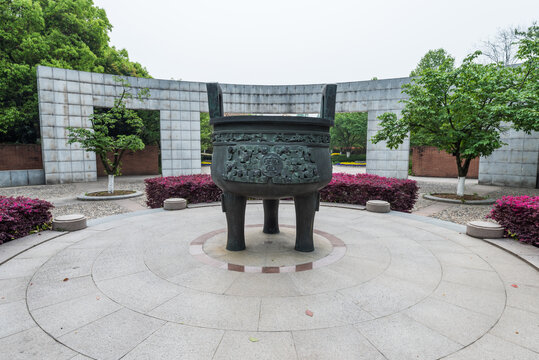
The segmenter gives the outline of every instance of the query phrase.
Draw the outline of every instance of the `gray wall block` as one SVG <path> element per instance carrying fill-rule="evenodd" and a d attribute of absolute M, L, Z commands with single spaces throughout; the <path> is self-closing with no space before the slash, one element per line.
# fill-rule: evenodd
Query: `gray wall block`
<path fill-rule="evenodd" d="M 498 185 L 535 188 L 538 171 L 539 145 L 539 132 L 535 132 L 530 135 L 512 130 L 511 130 L 501 135 L 501 140 L 508 144 L 496 150 L 488 157 L 481 157 L 479 167 L 479 183 L 487 185 Z"/>
<path fill-rule="evenodd" d="M 26 170 L 12 170 L 10 171 L 11 181 L 11 186 L 21 186 L 28 185 L 28 171 Z"/>
<path fill-rule="evenodd" d="M 7 187 L 11 186 L 11 171 L 7 170 L 8 171 L 0 171 L 0 187 Z"/>
<path fill-rule="evenodd" d="M 28 184 L 31 185 L 40 185 L 45 184 L 45 174 L 43 169 L 37 169 L 35 170 L 27 170 L 28 172 Z"/>

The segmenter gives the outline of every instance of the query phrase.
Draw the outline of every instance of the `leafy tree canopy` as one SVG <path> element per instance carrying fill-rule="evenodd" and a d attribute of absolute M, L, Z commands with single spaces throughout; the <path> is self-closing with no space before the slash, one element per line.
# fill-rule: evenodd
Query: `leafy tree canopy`
<path fill-rule="evenodd" d="M 389 148 L 397 148 L 411 132 L 423 143 L 434 146 L 455 156 L 460 177 L 466 177 L 471 159 L 480 156 L 488 156 L 496 149 L 504 145 L 500 138 L 500 134 L 508 129 L 511 125 L 518 130 L 522 130 L 528 133 L 539 130 L 539 27 L 534 25 L 521 34 L 517 56 L 523 64 L 513 67 L 505 67 L 503 63 L 479 64 L 475 60 L 482 53 L 476 52 L 465 58 L 460 67 L 454 67 L 453 59 L 448 57 L 437 67 L 424 69 L 410 83 L 403 86 L 403 92 L 409 96 L 402 111 L 402 117 L 398 119 L 395 113 L 386 113 L 381 116 L 381 130 L 371 139 L 375 143 L 386 140 Z"/>
<path fill-rule="evenodd" d="M 420 76 L 422 72 L 426 70 L 439 68 L 441 65 L 447 66 L 454 66 L 454 58 L 443 49 L 440 48 L 435 50 L 430 50 L 423 56 L 414 70 L 410 74 L 411 77 Z"/>
<path fill-rule="evenodd" d="M 92 0 L 7 0 L 0 2 L 0 142 L 35 142 L 39 136 L 36 76 L 36 65 L 43 65 L 85 71 L 145 77 L 149 77 L 147 70 L 139 64 L 129 61 L 127 50 L 119 50 L 109 45 L 109 33 L 112 28 L 104 10 L 94 6 Z"/>
<path fill-rule="evenodd" d="M 349 150 L 352 148 L 363 148 L 366 146 L 367 126 L 367 113 L 337 113 L 335 116 L 335 121 L 334 125 L 330 130 L 332 146 L 343 148 Z"/>

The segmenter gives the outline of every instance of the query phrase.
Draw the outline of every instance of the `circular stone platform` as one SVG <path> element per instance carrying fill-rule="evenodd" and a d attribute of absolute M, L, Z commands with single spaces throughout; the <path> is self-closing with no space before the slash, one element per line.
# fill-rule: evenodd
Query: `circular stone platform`
<path fill-rule="evenodd" d="M 335 236 L 315 229 L 313 236 L 315 250 L 311 252 L 303 252 L 295 251 L 295 226 L 280 224 L 280 234 L 266 234 L 262 233 L 263 224 L 258 225 L 248 225 L 245 230 L 245 238 L 248 243 L 245 250 L 236 252 L 226 250 L 227 234 L 225 228 L 202 235 L 191 242 L 190 253 L 199 260 L 215 267 L 231 271 L 269 273 L 278 273 L 304 271 L 314 269 L 334 263 L 344 256 L 346 251 L 344 243 Z"/>
<path fill-rule="evenodd" d="M 78 232 L 65 234 L 20 254 L 0 267 L 0 342 L 2 354 L 10 358 L 26 351 L 38 358 L 70 359 L 80 354 L 97 359 L 191 358 L 210 359 L 250 358 L 263 359 L 439 359 L 469 359 L 510 355 L 520 359 L 538 358 L 539 273 L 519 259 L 485 242 L 427 222 L 417 221 L 418 217 L 377 213 L 322 206 L 314 219 L 319 252 L 312 255 L 313 262 L 326 258 L 338 247 L 330 240 L 334 237 L 344 242 L 342 257 L 324 266 L 296 272 L 256 273 L 233 271 L 200 261 L 198 255 L 205 254 L 216 262 L 231 259 L 218 246 L 222 244 L 226 222 L 220 206 L 173 212 L 160 211 L 102 222 Z M 259 204 L 246 206 L 247 254 L 259 259 L 236 257 L 236 265 L 265 267 L 277 260 L 278 266 L 293 266 L 305 260 L 285 251 L 294 229 L 282 225 L 283 233 L 274 237 L 259 236 L 264 209 Z M 294 224 L 294 206 L 282 204 L 280 210 L 280 223 Z M 200 252 L 190 251 L 194 240 Z"/>

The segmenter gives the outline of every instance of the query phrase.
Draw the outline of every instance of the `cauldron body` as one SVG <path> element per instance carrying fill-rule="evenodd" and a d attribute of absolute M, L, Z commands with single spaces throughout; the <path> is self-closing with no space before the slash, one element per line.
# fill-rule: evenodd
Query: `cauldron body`
<path fill-rule="evenodd" d="M 210 123 L 213 127 L 212 139 L 213 151 L 211 170 L 212 180 L 223 190 L 222 205 L 226 214 L 228 228 L 227 249 L 234 251 L 245 249 L 244 224 L 246 200 L 248 197 L 262 199 L 264 204 L 264 233 L 278 233 L 278 211 L 279 199 L 293 197 L 296 209 L 296 251 L 314 251 L 313 230 L 314 216 L 319 206 L 319 190 L 331 181 L 332 167 L 329 148 L 330 140 L 329 130 L 333 123 L 336 86 L 332 84 L 329 91 L 331 96 L 327 96 L 328 86 L 323 92 L 321 115 L 327 113 L 329 102 L 329 117 L 255 116 L 223 116 L 221 91 L 217 84 L 208 84 L 208 98 L 210 110 Z"/>
<path fill-rule="evenodd" d="M 213 154 L 211 171 L 213 181 L 225 192 L 230 192 L 261 199 L 277 199 L 315 192 L 329 183 L 332 176 L 332 167 L 329 152 L 329 130 L 330 122 L 320 118 L 311 119 L 298 117 L 236 116 L 211 119 L 214 131 L 212 135 L 213 147 Z"/>

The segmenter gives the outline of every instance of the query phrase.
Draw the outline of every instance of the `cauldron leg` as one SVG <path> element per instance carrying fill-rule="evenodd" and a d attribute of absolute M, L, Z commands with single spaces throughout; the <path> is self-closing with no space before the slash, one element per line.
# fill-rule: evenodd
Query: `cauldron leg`
<path fill-rule="evenodd" d="M 222 196 L 222 206 L 223 210 L 226 214 L 227 224 L 227 242 L 226 249 L 230 251 L 238 251 L 245 250 L 245 242 L 244 229 L 245 219 L 246 197 L 232 193 L 226 192 Z"/>
<path fill-rule="evenodd" d="M 309 252 L 314 251 L 313 236 L 313 229 L 315 213 L 319 207 L 319 192 L 294 197 L 296 216 L 296 239 L 295 250 L 303 252 Z"/>
<path fill-rule="evenodd" d="M 263 232 L 267 234 L 275 234 L 279 233 L 278 217 L 279 199 L 263 199 L 264 217 L 264 225 Z"/>

